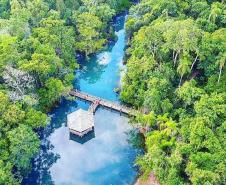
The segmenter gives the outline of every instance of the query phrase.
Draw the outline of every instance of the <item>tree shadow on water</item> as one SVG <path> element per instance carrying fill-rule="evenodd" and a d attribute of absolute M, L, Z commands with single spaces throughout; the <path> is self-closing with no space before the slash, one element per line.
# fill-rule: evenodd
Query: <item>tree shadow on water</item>
<path fill-rule="evenodd" d="M 141 154 L 145 148 L 145 140 L 144 135 L 140 133 L 138 129 L 134 129 L 130 130 L 128 133 L 127 131 L 128 138 L 128 142 L 135 148 L 139 150 L 140 150 Z"/>
<path fill-rule="evenodd" d="M 52 166 L 60 157 L 60 156 L 52 151 L 53 147 L 49 140 L 45 139 L 46 140 L 42 140 L 41 148 L 39 153 L 33 161 L 32 160 L 33 166 L 31 173 L 23 180 L 22 184 L 25 185 L 43 185 L 41 184 L 50 185 L 54 185 L 54 183 L 51 177 L 50 171 L 49 170 Z"/>

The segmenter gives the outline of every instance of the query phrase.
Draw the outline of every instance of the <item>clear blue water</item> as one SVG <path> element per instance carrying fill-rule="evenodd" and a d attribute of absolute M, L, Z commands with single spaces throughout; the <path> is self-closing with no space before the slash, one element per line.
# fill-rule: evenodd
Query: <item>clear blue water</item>
<path fill-rule="evenodd" d="M 132 129 L 128 122 L 128 118 L 117 113 L 107 109 L 99 108 L 95 114 L 95 131 L 87 135 L 82 139 L 70 135 L 66 123 L 66 115 L 80 108 L 87 110 L 90 104 L 79 100 L 73 101 L 63 100 L 59 106 L 53 110 L 50 115 L 52 119 L 51 123 L 40 133 L 42 140 L 41 151 L 34 161 L 32 171 L 24 181 L 23 185 L 50 185 L 54 184 L 59 185 L 118 185 L 133 184 L 136 178 L 137 172 L 134 166 L 134 160 L 139 150 L 134 148 L 129 141 L 130 135 Z M 97 55 L 92 57 L 89 61 L 81 61 L 83 67 L 76 73 L 77 77 L 75 81 L 74 86 L 85 92 L 113 101 L 119 102 L 117 94 L 113 91 L 115 87 L 119 87 L 120 75 L 120 68 L 123 59 L 125 43 L 125 31 L 123 27 L 125 14 L 115 20 L 115 27 L 118 38 L 117 42 L 111 45 L 108 50 L 104 51 Z"/>

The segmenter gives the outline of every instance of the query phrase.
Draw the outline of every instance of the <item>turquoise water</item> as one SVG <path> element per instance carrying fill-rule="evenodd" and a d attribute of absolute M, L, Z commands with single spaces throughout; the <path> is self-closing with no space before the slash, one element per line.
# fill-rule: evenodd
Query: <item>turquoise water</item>
<path fill-rule="evenodd" d="M 82 139 L 76 137 L 69 134 L 68 128 L 66 126 L 66 115 L 80 108 L 87 110 L 90 104 L 79 100 L 73 101 L 63 100 L 59 106 L 53 110 L 50 115 L 52 119 L 51 123 L 40 134 L 42 141 L 41 150 L 39 154 L 35 159 L 33 163 L 33 170 L 23 182 L 24 185 L 50 185 L 54 184 L 59 185 L 118 185 L 133 184 L 136 178 L 137 172 L 134 166 L 134 160 L 139 151 L 129 143 L 130 134 L 132 129 L 128 122 L 128 118 L 117 113 L 100 107 L 95 114 L 95 130 Z M 74 86 L 85 92 L 113 101 L 119 102 L 118 96 L 113 90 L 120 85 L 120 67 L 123 59 L 125 43 L 125 31 L 123 27 L 125 15 L 118 17 L 115 21 L 116 34 L 118 38 L 117 42 L 111 45 L 107 51 L 104 51 L 86 61 L 80 61 L 82 68 L 76 73 L 77 77 L 74 83 Z"/>
<path fill-rule="evenodd" d="M 122 66 L 122 62 L 124 54 L 125 40 L 125 29 L 121 29 L 115 33 L 118 38 L 117 42 L 112 46 L 110 46 L 110 49 L 92 57 L 88 62 L 83 63 L 83 68 L 76 73 L 78 77 L 75 84 L 81 91 L 87 92 L 90 94 L 114 101 L 118 101 L 117 94 L 113 92 L 114 88 L 119 87 L 120 83 L 120 67 Z M 121 20 L 117 20 L 120 22 Z"/>

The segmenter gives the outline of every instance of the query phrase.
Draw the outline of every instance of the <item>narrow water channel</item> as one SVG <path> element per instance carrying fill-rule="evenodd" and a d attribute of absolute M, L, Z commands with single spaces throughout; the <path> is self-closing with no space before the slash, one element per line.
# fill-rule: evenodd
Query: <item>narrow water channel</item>
<path fill-rule="evenodd" d="M 73 101 L 63 100 L 59 107 L 54 109 L 50 115 L 52 119 L 51 123 L 40 133 L 42 140 L 41 151 L 33 163 L 33 167 L 32 171 L 24 181 L 23 185 L 50 185 L 54 184 L 59 185 L 120 185 L 133 184 L 138 173 L 134 167 L 134 160 L 138 152 L 129 142 L 131 127 L 128 123 L 128 118 L 110 110 L 99 108 L 95 115 L 95 131 L 89 134 L 85 138 L 81 139 L 76 137 L 70 136 L 66 123 L 66 115 L 80 108 L 87 110 L 90 104 L 79 100 Z M 88 61 L 81 61 L 82 68 L 78 71 L 74 86 L 82 91 L 113 101 L 119 102 L 117 94 L 113 91 L 115 87 L 119 87 L 120 77 L 120 65 L 121 67 L 124 54 L 125 40 L 125 36 L 124 23 L 125 15 L 115 18 L 115 28 L 118 38 L 117 42 L 111 45 L 108 50 L 102 52 L 93 57 Z"/>

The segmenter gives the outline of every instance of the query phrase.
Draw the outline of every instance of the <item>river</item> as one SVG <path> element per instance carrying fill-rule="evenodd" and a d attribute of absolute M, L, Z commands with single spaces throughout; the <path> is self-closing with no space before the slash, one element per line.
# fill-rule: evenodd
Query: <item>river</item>
<path fill-rule="evenodd" d="M 117 113 L 100 107 L 95 114 L 95 131 L 80 139 L 69 134 L 69 131 L 66 125 L 66 115 L 80 108 L 87 110 L 90 104 L 79 100 L 74 101 L 62 100 L 59 106 L 50 113 L 51 123 L 40 133 L 41 141 L 41 148 L 40 152 L 33 162 L 32 171 L 23 182 L 24 185 L 50 185 L 54 184 L 59 185 L 120 185 L 133 184 L 137 176 L 137 171 L 134 165 L 134 161 L 140 150 L 133 147 L 129 140 L 132 129 L 128 122 L 128 118 Z M 110 44 L 108 50 L 102 52 L 92 57 L 88 61 L 82 60 L 80 63 L 82 67 L 76 73 L 76 79 L 73 85 L 80 90 L 106 99 L 120 103 L 118 96 L 113 90 L 120 85 L 120 71 L 122 64 L 124 53 L 125 43 L 125 28 L 124 30 L 125 15 L 121 15 L 116 18 L 114 22 L 115 31 L 118 38 L 117 42 Z"/>

